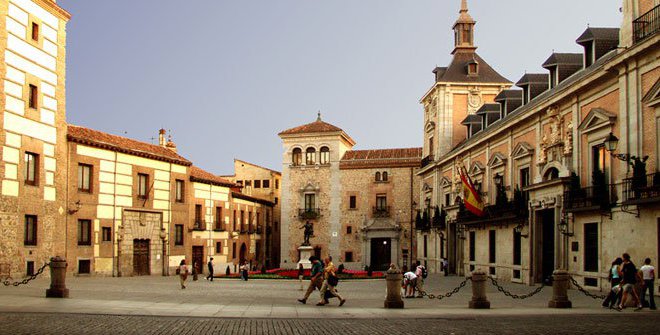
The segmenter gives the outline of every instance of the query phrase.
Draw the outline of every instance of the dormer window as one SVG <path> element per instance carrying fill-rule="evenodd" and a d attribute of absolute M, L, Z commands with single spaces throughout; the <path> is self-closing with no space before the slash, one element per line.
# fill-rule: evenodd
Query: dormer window
<path fill-rule="evenodd" d="M 585 51 L 584 54 L 584 68 L 586 68 L 592 65 L 595 61 L 595 43 L 593 42 L 589 42 L 591 43 L 586 43 L 584 46 Z"/>
<path fill-rule="evenodd" d="M 554 67 L 549 68 L 550 75 L 549 78 L 549 88 L 551 89 L 555 87 L 558 83 L 558 66 L 554 66 Z"/>
<path fill-rule="evenodd" d="M 473 76 L 479 75 L 478 74 L 478 69 L 479 71 L 478 63 L 475 61 L 470 61 L 472 62 L 468 63 L 468 75 Z"/>

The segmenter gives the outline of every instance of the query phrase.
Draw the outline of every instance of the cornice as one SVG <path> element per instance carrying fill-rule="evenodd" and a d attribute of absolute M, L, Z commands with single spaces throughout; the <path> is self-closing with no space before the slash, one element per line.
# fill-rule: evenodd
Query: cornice
<path fill-rule="evenodd" d="M 31 0 L 33 1 L 40 6 L 50 12 L 50 13 L 63 20 L 68 21 L 72 18 L 70 13 L 59 6 L 53 1 L 51 0 Z"/>

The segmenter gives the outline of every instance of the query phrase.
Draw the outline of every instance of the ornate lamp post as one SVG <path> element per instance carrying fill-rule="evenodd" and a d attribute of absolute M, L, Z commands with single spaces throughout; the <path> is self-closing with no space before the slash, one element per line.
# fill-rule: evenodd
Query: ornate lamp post
<path fill-rule="evenodd" d="M 629 163 L 633 167 L 633 171 L 636 167 L 638 168 L 643 166 L 645 171 L 645 162 L 648 158 L 648 155 L 641 158 L 627 153 L 622 154 L 618 154 L 614 153 L 618 147 L 619 140 L 611 131 L 604 141 L 605 149 L 609 152 L 611 156 L 622 161 Z"/>

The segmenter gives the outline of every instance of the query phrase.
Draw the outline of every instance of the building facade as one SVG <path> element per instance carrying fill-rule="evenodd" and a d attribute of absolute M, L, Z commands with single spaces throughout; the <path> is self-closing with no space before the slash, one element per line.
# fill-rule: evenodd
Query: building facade
<path fill-rule="evenodd" d="M 284 148 L 282 178 L 282 196 L 281 267 L 294 267 L 300 258 L 298 249 L 303 243 L 303 225 L 309 222 L 313 224 L 314 234 L 310 241 L 316 255 L 321 257 L 332 256 L 346 267 L 356 269 L 368 266 L 374 269 L 386 269 L 390 263 L 404 264 L 404 255 L 412 258 L 412 215 L 416 182 L 414 176 L 421 159 L 421 149 L 395 149 L 356 151 L 352 150 L 355 143 L 351 137 L 338 127 L 322 121 L 320 115 L 315 122 L 286 130 L 280 133 Z"/>
<path fill-rule="evenodd" d="M 429 125 L 429 116 L 425 117 L 424 134 L 446 138 L 447 129 L 460 137 L 448 146 L 427 141 L 424 149 L 427 156 L 418 175 L 422 178 L 420 201 L 426 201 L 429 213 L 438 208 L 438 229 L 429 229 L 427 235 L 434 236 L 440 254 L 434 257 L 448 256 L 452 272 L 464 275 L 478 268 L 505 280 L 529 284 L 546 281 L 555 269 L 567 269 L 576 280 L 587 287 L 607 288 L 607 271 L 614 258 L 628 251 L 639 264 L 648 256 L 656 263 L 660 256 L 660 211 L 657 184 L 659 115 L 657 111 L 659 38 L 657 21 L 648 20 L 660 11 L 654 1 L 626 0 L 623 7 L 623 25 L 619 28 L 588 27 L 575 41 L 583 48 L 583 53 L 554 53 L 542 64 L 548 73 L 524 74 L 514 87 L 504 84 L 491 101 L 484 99 L 471 108 L 454 104 L 453 109 L 462 108 L 460 120 L 437 119 L 435 128 Z M 458 173 L 464 167 L 486 205 L 484 217 L 474 216 L 462 205 L 463 189 Z M 466 22 L 467 4 L 463 1 L 458 27 Z M 426 115 L 434 97 L 427 94 L 422 100 Z M 462 68 L 469 77 L 471 64 Z M 432 93 L 444 83 L 435 83 Z M 431 153 L 435 147 L 449 148 Z M 469 93 L 468 101 L 475 98 Z"/>

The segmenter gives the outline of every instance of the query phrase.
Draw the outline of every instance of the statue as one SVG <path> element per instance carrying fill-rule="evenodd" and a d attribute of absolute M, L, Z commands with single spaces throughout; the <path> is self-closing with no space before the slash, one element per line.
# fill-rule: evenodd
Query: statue
<path fill-rule="evenodd" d="M 299 228 L 300 229 L 304 229 L 304 241 L 302 245 L 305 246 L 309 246 L 310 244 L 309 240 L 313 235 L 314 234 L 313 229 L 313 225 L 311 222 L 307 221 L 304 225 Z"/>

